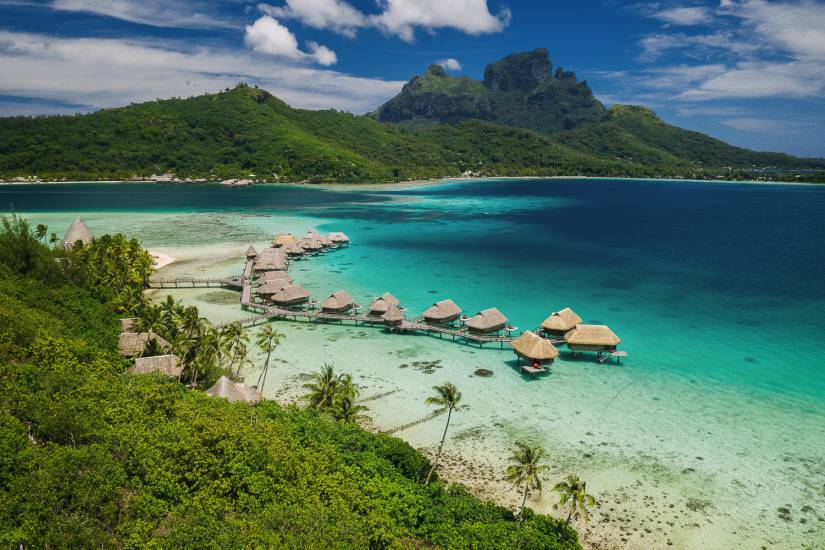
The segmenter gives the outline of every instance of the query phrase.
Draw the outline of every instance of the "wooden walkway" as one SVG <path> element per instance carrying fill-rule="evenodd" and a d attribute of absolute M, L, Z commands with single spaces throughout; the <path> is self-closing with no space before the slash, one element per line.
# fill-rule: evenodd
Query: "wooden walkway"
<path fill-rule="evenodd" d="M 188 277 L 166 278 L 156 278 L 147 280 L 147 287 L 155 289 L 166 289 L 173 288 L 177 289 L 190 288 L 227 288 L 237 290 L 242 290 L 244 278 L 240 276 L 219 278 L 213 277 Z"/>

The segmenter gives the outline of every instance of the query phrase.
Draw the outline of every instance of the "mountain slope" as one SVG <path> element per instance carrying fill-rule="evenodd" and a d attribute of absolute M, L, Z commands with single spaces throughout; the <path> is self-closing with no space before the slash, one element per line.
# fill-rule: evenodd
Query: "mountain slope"
<path fill-rule="evenodd" d="M 396 123 L 414 121 L 428 121 L 454 123 L 470 119 L 479 119 L 504 125 L 525 128 L 548 134 L 564 129 L 575 128 L 600 121 L 605 109 L 594 97 L 586 82 L 578 82 L 574 73 L 559 68 L 553 76 L 549 54 L 545 48 L 530 52 L 513 54 L 487 66 L 483 82 L 466 77 L 450 77 L 440 65 L 431 65 L 422 77 L 413 77 L 404 87 L 401 92 L 378 109 L 374 115 L 379 121 Z"/>

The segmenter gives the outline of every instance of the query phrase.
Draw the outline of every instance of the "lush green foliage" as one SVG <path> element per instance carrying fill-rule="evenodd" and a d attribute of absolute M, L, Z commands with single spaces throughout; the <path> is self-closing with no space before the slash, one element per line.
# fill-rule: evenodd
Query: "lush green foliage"
<path fill-rule="evenodd" d="M 616 114 L 639 111 L 615 106 L 600 123 L 552 135 L 456 116 L 453 124 L 407 122 L 397 125 L 340 112 L 293 109 L 265 91 L 241 85 L 224 93 L 146 103 L 79 116 L 19 117 L 0 119 L 0 179 L 35 176 L 45 179 L 129 179 L 171 172 L 182 178 L 250 178 L 268 181 L 369 182 L 458 176 L 466 172 L 491 176 L 571 176 L 686 177 L 713 178 L 720 174 L 731 179 L 753 178 L 752 165 L 786 168 L 825 168 L 825 161 L 743 151 L 707 137 L 664 124 L 653 116 L 620 116 Z M 545 101 L 538 111 L 528 116 L 517 107 L 502 122 L 515 126 L 530 126 L 529 121 L 553 116 L 550 105 L 562 105 L 556 96 Z M 455 102 L 464 103 L 463 95 L 481 85 L 463 81 L 446 85 L 440 93 L 457 95 Z M 495 98 L 517 92 L 497 90 L 491 97 L 490 109 L 507 112 L 507 107 Z M 553 86 L 571 86 L 568 72 L 552 78 Z M 803 174 L 804 181 L 824 177 L 825 173 Z M 772 179 L 797 179 L 794 174 L 773 174 Z"/>
<path fill-rule="evenodd" d="M 284 408 L 270 401 L 255 407 L 213 398 L 165 377 L 124 375 L 126 362 L 115 353 L 117 329 L 113 306 L 100 300 L 95 289 L 55 271 L 30 269 L 3 250 L 0 261 L 0 547 L 201 547 L 375 548 L 432 545 L 454 548 L 578 548 L 575 533 L 560 522 L 528 513 L 520 529 L 509 510 L 479 501 L 460 486 L 417 483 L 430 466 L 425 457 L 397 438 L 373 434 L 312 409 Z M 26 232 L 9 235 L 7 228 L 0 233 L 0 245 L 31 238 L 34 246 L 18 242 L 15 250 L 43 258 L 53 253 Z M 175 302 L 159 306 L 176 312 Z"/>

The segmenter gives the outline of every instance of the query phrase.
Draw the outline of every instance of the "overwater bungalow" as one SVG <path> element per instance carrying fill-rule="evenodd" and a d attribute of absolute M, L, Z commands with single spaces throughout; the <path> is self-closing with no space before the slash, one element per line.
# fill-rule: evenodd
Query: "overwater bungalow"
<path fill-rule="evenodd" d="M 231 402 L 236 402 L 241 401 L 253 404 L 260 402 L 262 398 L 261 394 L 245 384 L 238 382 L 232 382 L 227 376 L 221 376 L 215 384 L 205 392 L 208 396 L 224 398 Z"/>
<path fill-rule="evenodd" d="M 571 308 L 565 308 L 555 312 L 545 319 L 541 326 L 541 330 L 549 336 L 563 338 L 565 334 L 582 322 L 582 320 Z"/>
<path fill-rule="evenodd" d="M 462 310 L 452 299 L 447 299 L 435 303 L 423 312 L 423 317 L 425 322 L 436 325 L 444 325 L 449 324 L 457 320 L 461 317 Z"/>
<path fill-rule="evenodd" d="M 465 322 L 465 325 L 470 332 L 478 334 L 490 335 L 495 334 L 507 327 L 508 318 L 501 313 L 497 308 L 491 308 L 480 312 Z"/>
<path fill-rule="evenodd" d="M 155 340 L 162 351 L 169 353 L 172 349 L 171 344 L 161 337 L 155 334 L 146 332 L 142 333 L 128 333 L 124 332 L 119 335 L 118 349 L 121 354 L 128 357 L 136 357 L 143 354 L 150 339 Z"/>
<path fill-rule="evenodd" d="M 274 247 L 279 248 L 288 245 L 293 245 L 297 243 L 297 239 L 290 233 L 280 233 L 274 238 L 272 243 Z"/>
<path fill-rule="evenodd" d="M 336 245 L 341 246 L 346 246 L 351 242 L 348 236 L 342 232 L 332 232 L 327 235 L 327 237 L 330 241 Z"/>
<path fill-rule="evenodd" d="M 574 354 L 581 351 L 586 352 L 597 352 L 597 359 L 601 361 L 604 354 L 615 352 L 617 347 L 621 340 L 611 329 L 604 325 L 584 325 L 580 324 L 566 334 L 564 339 L 568 347 Z"/>
<path fill-rule="evenodd" d="M 400 306 L 400 301 L 389 292 L 385 292 L 384 294 L 374 300 L 369 307 L 369 315 L 376 317 L 380 316 L 387 312 L 390 305 Z"/>
<path fill-rule="evenodd" d="M 385 312 L 380 316 L 387 328 L 397 328 L 403 323 L 404 319 L 403 313 L 398 306 L 398 304 L 393 303 L 389 303 Z"/>
<path fill-rule="evenodd" d="M 296 244 L 289 245 L 285 245 L 283 248 L 284 253 L 290 258 L 299 258 L 303 256 L 306 251 L 301 247 Z"/>
<path fill-rule="evenodd" d="M 71 248 L 79 241 L 84 245 L 88 245 L 92 243 L 95 238 L 92 232 L 79 216 L 77 216 L 66 232 L 62 242 L 65 248 Z"/>
<path fill-rule="evenodd" d="M 285 271 L 288 267 L 286 260 L 282 258 L 274 257 L 268 258 L 260 258 L 256 259 L 253 265 L 254 272 L 274 271 L 279 270 Z"/>
<path fill-rule="evenodd" d="M 282 307 L 293 307 L 307 303 L 310 297 L 310 292 L 299 284 L 292 284 L 290 285 L 284 286 L 270 296 L 270 300 L 276 305 Z"/>
<path fill-rule="evenodd" d="M 247 260 L 251 260 L 256 258 L 258 256 L 258 252 L 255 250 L 254 246 L 250 244 L 246 252 L 246 256 Z"/>
<path fill-rule="evenodd" d="M 320 307 L 323 312 L 330 313 L 337 313 L 342 314 L 350 312 L 354 306 L 354 299 L 349 293 L 343 290 L 339 290 L 328 297 L 325 301 L 321 303 Z"/>
<path fill-rule="evenodd" d="M 547 340 L 530 331 L 525 331 L 516 339 L 509 343 L 518 357 L 518 366 L 524 371 L 534 374 L 544 371 L 542 363 L 552 363 L 555 358 L 559 356 L 559 351 Z M 525 359 L 527 363 L 526 367 L 521 367 L 521 359 Z"/>
<path fill-rule="evenodd" d="M 280 270 L 263 271 L 258 278 L 258 283 L 262 285 L 269 282 L 279 282 L 289 284 L 293 283 L 293 279 L 287 271 Z"/>
<path fill-rule="evenodd" d="M 127 368 L 127 374 L 133 375 L 138 374 L 151 374 L 156 373 L 165 375 L 170 377 L 177 378 L 181 375 L 183 368 L 178 357 L 170 354 L 171 355 L 165 355 L 149 357 L 140 357 L 136 359 L 134 365 Z"/>
<path fill-rule="evenodd" d="M 334 243 L 326 236 L 320 236 L 317 240 L 319 241 L 324 248 L 330 248 L 334 246 Z"/>
<path fill-rule="evenodd" d="M 319 240 L 321 239 L 321 235 L 315 230 L 310 230 L 304 235 L 303 239 L 310 240 Z"/>
<path fill-rule="evenodd" d="M 323 247 L 319 240 L 303 239 L 297 243 L 302 248 L 307 252 L 312 253 L 317 253 L 322 251 Z"/>

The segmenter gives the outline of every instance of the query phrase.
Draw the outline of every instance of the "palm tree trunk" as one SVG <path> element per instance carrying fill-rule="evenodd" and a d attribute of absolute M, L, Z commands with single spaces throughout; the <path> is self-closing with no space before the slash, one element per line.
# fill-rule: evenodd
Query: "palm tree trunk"
<path fill-rule="evenodd" d="M 446 436 L 450 421 L 451 416 L 452 408 L 448 408 L 448 416 L 444 431 L 441 440 L 437 455 L 433 463 L 426 479 L 425 484 L 429 483 L 432 475 L 437 467 L 442 451 Z"/>
<path fill-rule="evenodd" d="M 526 502 L 526 499 L 528 495 L 528 488 L 529 484 L 525 483 L 524 492 L 519 514 L 519 525 L 520 527 L 523 520 L 524 511 Z"/>
<path fill-rule="evenodd" d="M 267 358 L 265 362 L 265 365 L 263 373 L 263 379 L 259 387 L 259 391 L 262 395 L 268 371 L 268 364 L 270 360 L 271 353 L 271 349 L 267 354 Z"/>
<path fill-rule="evenodd" d="M 571 508 L 566 519 L 566 524 L 570 525 L 570 521 L 573 513 L 573 509 Z"/>

